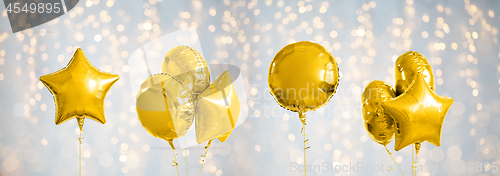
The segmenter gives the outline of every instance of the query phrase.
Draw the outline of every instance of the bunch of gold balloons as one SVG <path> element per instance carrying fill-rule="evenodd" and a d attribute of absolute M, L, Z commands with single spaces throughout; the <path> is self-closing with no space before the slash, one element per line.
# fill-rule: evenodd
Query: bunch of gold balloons
<path fill-rule="evenodd" d="M 452 98 L 442 96 L 435 94 L 434 75 L 432 69 L 426 58 L 418 52 L 410 51 L 399 56 L 395 64 L 395 90 L 385 82 L 376 80 L 368 84 L 363 93 L 362 98 L 364 124 L 369 135 L 372 140 L 385 146 L 395 137 L 395 150 L 398 151 L 407 146 L 414 144 L 417 155 L 422 142 L 428 142 L 440 147 L 441 129 L 447 112 L 453 102 Z"/>
<path fill-rule="evenodd" d="M 306 146 L 308 139 L 306 139 L 305 131 L 306 119 L 305 113 L 311 110 L 315 110 L 321 107 L 327 103 L 336 91 L 339 81 L 339 69 L 334 57 L 325 49 L 319 44 L 307 41 L 298 42 L 290 44 L 281 49 L 275 56 L 269 68 L 268 83 L 270 88 L 270 92 L 274 97 L 278 104 L 284 108 L 298 113 L 303 126 L 302 131 L 304 139 L 304 167 L 306 162 L 305 151 L 310 146 Z M 304 168 L 304 174 L 306 174 L 305 167 Z"/>
<path fill-rule="evenodd" d="M 232 82 L 229 72 L 225 71 L 210 85 L 210 75 L 207 63 L 198 51 L 188 46 L 178 46 L 167 52 L 161 65 L 163 73 L 152 75 L 143 82 L 139 91 L 136 97 L 136 106 L 139 119 L 142 125 L 151 135 L 168 141 L 174 151 L 175 149 L 173 140 L 185 135 L 195 120 L 196 132 L 196 139 L 199 144 L 209 141 L 206 148 L 211 144 L 212 140 L 216 138 L 223 142 L 228 138 L 237 123 L 241 105 Z"/>
<path fill-rule="evenodd" d="M 386 83 L 377 80 L 370 83 L 365 89 L 362 96 L 364 123 L 371 139 L 385 146 L 395 137 L 396 139 L 395 150 L 397 151 L 411 144 L 415 144 L 416 153 L 418 153 L 422 142 L 429 142 L 437 146 L 440 146 L 441 129 L 447 112 L 453 102 L 452 98 L 440 96 L 435 93 L 434 76 L 432 69 L 426 58 L 418 52 L 410 51 L 399 56 L 395 64 L 395 84 L 396 90 L 394 90 Z"/>

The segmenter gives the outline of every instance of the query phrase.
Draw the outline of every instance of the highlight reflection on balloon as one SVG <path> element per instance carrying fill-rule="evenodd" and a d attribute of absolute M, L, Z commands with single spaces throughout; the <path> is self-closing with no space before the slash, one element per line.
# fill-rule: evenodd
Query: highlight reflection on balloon
<path fill-rule="evenodd" d="M 241 104 L 234 88 L 229 72 L 225 71 L 200 95 L 197 101 L 196 120 L 196 139 L 199 144 L 212 139 L 217 138 L 223 143 L 229 136 L 237 123 Z"/>
<path fill-rule="evenodd" d="M 79 47 L 66 67 L 53 73 L 41 76 L 40 80 L 49 90 L 54 96 L 54 101 L 56 108 L 56 113 L 55 124 L 58 125 L 73 118 L 77 118 L 80 130 L 83 130 L 83 122 L 85 118 L 89 118 L 103 124 L 106 122 L 104 111 L 104 100 L 112 85 L 119 79 L 119 75 L 103 72 L 92 65 Z"/>
<path fill-rule="evenodd" d="M 170 75 L 176 78 L 182 83 L 196 96 L 204 91 L 210 84 L 210 75 L 208 67 L 206 62 L 199 52 L 192 48 L 188 46 L 177 46 L 167 52 L 162 62 L 162 72 Z"/>
<path fill-rule="evenodd" d="M 424 56 L 417 52 L 413 51 L 409 51 L 399 56 L 395 63 L 395 84 L 396 96 L 398 96 L 405 92 L 409 86 L 415 79 L 418 73 L 423 74 L 423 77 L 428 86 L 434 91 L 435 91 L 434 75 L 432 69 L 425 56 Z"/>
<path fill-rule="evenodd" d="M 396 141 L 395 150 L 398 151 L 407 146 L 416 143 L 417 154 L 421 143 L 426 141 L 440 147 L 441 129 L 447 112 L 453 102 L 452 98 L 437 95 L 427 84 L 423 74 L 417 74 L 414 82 L 409 87 L 406 92 L 394 99 L 383 102 L 382 105 L 392 116 L 395 120 L 397 129 L 395 135 Z"/>
<path fill-rule="evenodd" d="M 184 136 L 192 124 L 194 119 L 194 105 L 191 91 L 180 82 L 174 78 L 166 74 L 157 74 L 149 77 L 143 82 L 139 91 L 136 97 L 136 108 L 139 119 L 142 125 L 151 135 L 169 141 L 172 146 L 171 140 Z"/>
<path fill-rule="evenodd" d="M 383 109 L 382 104 L 384 102 L 395 97 L 395 93 L 393 89 L 386 83 L 382 81 L 376 80 L 368 84 L 365 89 L 362 95 L 362 105 L 363 116 L 365 127 L 371 139 L 380 144 L 386 145 L 393 139 L 394 135 L 394 121 L 390 114 Z"/>
<path fill-rule="evenodd" d="M 281 106 L 289 110 L 296 112 L 304 112 L 317 109 L 326 104 L 333 95 L 339 82 L 338 66 L 333 56 L 325 49 L 321 45 L 307 41 L 303 41 L 287 45 L 278 52 L 271 63 L 269 71 L 268 82 L 270 88 L 270 92 Z M 300 119 L 305 122 L 304 118 Z"/>

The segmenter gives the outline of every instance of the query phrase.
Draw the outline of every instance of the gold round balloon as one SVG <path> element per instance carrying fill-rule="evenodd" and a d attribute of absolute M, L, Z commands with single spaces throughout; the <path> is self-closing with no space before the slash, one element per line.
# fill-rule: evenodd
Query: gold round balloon
<path fill-rule="evenodd" d="M 371 139 L 380 144 L 386 146 L 394 137 L 395 128 L 393 119 L 389 112 L 385 111 L 382 106 L 382 102 L 384 102 L 395 97 L 395 93 L 391 86 L 384 82 L 379 80 L 375 80 L 368 84 L 365 89 L 362 95 L 362 108 L 363 116 L 365 127 Z"/>
<path fill-rule="evenodd" d="M 396 96 L 398 96 L 405 92 L 413 81 L 419 72 L 422 73 L 425 81 L 431 89 L 431 90 L 435 91 L 434 80 L 434 75 L 432 69 L 425 56 L 424 56 L 417 52 L 413 51 L 409 51 L 399 56 L 395 63 L 395 82 Z"/>
<path fill-rule="evenodd" d="M 180 82 L 173 77 L 166 74 L 157 74 L 149 77 L 143 82 L 139 91 L 136 97 L 136 106 L 138 117 L 143 127 L 152 135 L 170 142 L 174 139 L 184 136 L 194 121 L 194 105 L 191 91 Z"/>
<path fill-rule="evenodd" d="M 166 53 L 162 62 L 162 72 L 170 75 L 174 77 L 184 84 L 192 93 L 196 96 L 204 91 L 210 84 L 210 75 L 208 67 L 206 62 L 199 52 L 192 48 L 188 46 L 177 46 Z"/>
<path fill-rule="evenodd" d="M 328 102 L 335 92 L 339 82 L 339 70 L 336 62 L 333 56 L 324 48 L 319 44 L 307 41 L 298 42 L 290 44 L 281 49 L 275 56 L 269 68 L 268 83 L 270 88 L 270 92 L 281 106 L 287 109 L 301 114 L 307 111 L 319 108 Z"/>

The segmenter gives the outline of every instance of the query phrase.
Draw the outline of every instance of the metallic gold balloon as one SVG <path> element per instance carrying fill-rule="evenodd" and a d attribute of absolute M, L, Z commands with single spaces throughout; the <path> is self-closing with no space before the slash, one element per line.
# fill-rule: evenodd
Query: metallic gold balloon
<path fill-rule="evenodd" d="M 149 77 L 143 82 L 139 91 L 136 97 L 136 106 L 138 117 L 142 125 L 150 135 L 169 141 L 173 148 L 172 140 L 184 136 L 192 124 L 194 119 L 194 106 L 192 94 L 190 90 L 186 88 L 183 84 L 174 78 L 166 74 L 157 74 Z"/>
<path fill-rule="evenodd" d="M 166 54 L 162 63 L 162 72 L 170 75 L 174 77 L 184 84 L 192 93 L 196 96 L 204 91 L 210 84 L 210 75 L 208 67 L 206 62 L 199 52 L 192 48 L 188 46 L 177 46 L 166 53 Z"/>
<path fill-rule="evenodd" d="M 397 151 L 407 146 L 416 143 L 417 154 L 421 143 L 426 141 L 440 147 L 440 141 L 442 126 L 447 112 L 453 102 L 452 98 L 437 95 L 427 84 L 423 74 L 417 74 L 414 82 L 409 87 L 406 92 L 394 99 L 386 101 L 382 103 L 383 108 L 389 112 L 395 120 L 397 129 L 395 135 L 396 140 L 395 149 Z"/>
<path fill-rule="evenodd" d="M 319 44 L 307 41 L 303 41 L 290 44 L 281 49 L 276 55 L 271 63 L 269 71 L 268 82 L 270 88 L 270 92 L 281 106 L 289 110 L 302 114 L 307 111 L 319 108 L 328 102 L 335 92 L 339 82 L 339 70 L 336 62 L 333 56 Z M 305 118 L 301 118 L 301 122 L 305 123 Z"/>
<path fill-rule="evenodd" d="M 365 127 L 371 139 L 380 144 L 386 146 L 393 138 L 395 129 L 394 125 L 394 121 L 390 114 L 383 109 L 382 103 L 395 97 L 395 93 L 391 86 L 382 81 L 376 80 L 368 84 L 365 89 L 362 95 L 362 106 L 363 116 Z"/>
<path fill-rule="evenodd" d="M 425 81 L 431 89 L 431 90 L 435 91 L 434 80 L 434 75 L 432 69 L 425 56 L 424 56 L 417 52 L 413 51 L 409 51 L 399 56 L 395 63 L 395 82 L 396 96 L 398 96 L 405 92 L 409 86 L 415 79 L 415 78 L 419 72 L 422 73 Z"/>
<path fill-rule="evenodd" d="M 55 124 L 58 125 L 70 119 L 77 118 L 80 129 L 81 131 L 83 128 L 83 122 L 85 118 L 89 118 L 103 124 L 106 122 L 104 111 L 104 100 L 108 91 L 115 82 L 119 79 L 119 75 L 103 72 L 92 65 L 79 47 L 66 67 L 53 73 L 41 76 L 40 80 L 49 90 L 54 96 L 54 100 L 56 108 L 56 113 Z"/>
<path fill-rule="evenodd" d="M 200 95 L 197 101 L 196 122 L 196 139 L 199 144 L 212 139 L 217 138 L 223 143 L 229 136 L 237 123 L 241 104 L 231 79 L 229 72 L 225 71 Z"/>

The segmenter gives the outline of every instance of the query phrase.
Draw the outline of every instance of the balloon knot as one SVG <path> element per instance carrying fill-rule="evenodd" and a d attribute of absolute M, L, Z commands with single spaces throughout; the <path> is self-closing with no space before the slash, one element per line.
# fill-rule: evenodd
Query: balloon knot
<path fill-rule="evenodd" d="M 173 160 L 171 161 L 173 162 L 172 166 L 178 166 L 178 163 Z"/>
<path fill-rule="evenodd" d="M 308 135 L 305 135 L 305 140 L 304 141 L 305 145 L 304 149 L 306 150 L 310 148 L 310 143 L 308 143 L 309 140 Z"/>
<path fill-rule="evenodd" d="M 78 139 L 80 143 L 81 145 L 82 143 L 82 141 L 80 140 L 85 139 L 85 137 L 81 137 L 79 138 Z"/>

